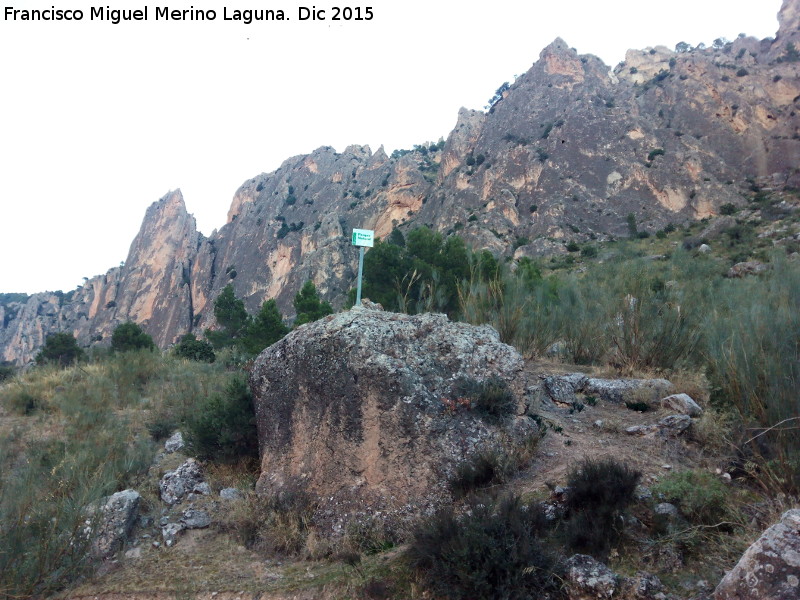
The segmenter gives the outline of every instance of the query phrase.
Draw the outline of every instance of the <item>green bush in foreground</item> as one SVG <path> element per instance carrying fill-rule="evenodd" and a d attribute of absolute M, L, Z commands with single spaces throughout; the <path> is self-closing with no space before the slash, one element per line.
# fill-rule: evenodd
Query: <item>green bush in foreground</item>
<path fill-rule="evenodd" d="M 597 460 L 587 459 L 572 468 L 568 475 L 567 516 L 566 530 L 567 544 L 574 550 L 591 554 L 596 556 L 605 554 L 621 537 L 622 529 L 621 517 L 624 510 L 633 500 L 633 494 L 642 474 L 611 458 Z"/>
<path fill-rule="evenodd" d="M 426 587 L 438 597 L 459 600 L 473 600 L 479 598 L 491 598 L 501 600 L 517 600 L 546 597 L 550 594 L 556 594 L 560 586 L 556 558 L 543 547 L 539 539 L 546 526 L 544 515 L 537 506 L 524 504 L 518 496 L 509 496 L 495 503 L 487 500 L 474 503 L 468 514 L 457 516 L 451 508 L 445 508 L 415 527 L 406 557 Z"/>
<path fill-rule="evenodd" d="M 705 471 L 689 471 L 671 473 L 652 488 L 656 497 L 661 497 L 667 502 L 675 504 L 689 521 L 696 524 L 713 525 L 723 520 L 727 513 L 726 495 L 728 491 L 720 479 Z"/>

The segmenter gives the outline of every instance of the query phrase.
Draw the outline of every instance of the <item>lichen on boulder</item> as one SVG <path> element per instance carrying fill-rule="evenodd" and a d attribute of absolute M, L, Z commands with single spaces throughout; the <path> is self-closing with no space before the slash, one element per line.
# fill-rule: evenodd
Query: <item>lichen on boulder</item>
<path fill-rule="evenodd" d="M 364 305 L 299 328 L 261 353 L 255 362 L 250 376 L 258 428 L 262 471 L 256 488 L 260 493 L 275 494 L 300 488 L 321 499 L 315 518 L 336 534 L 353 515 L 380 512 L 388 522 L 404 521 L 451 498 L 447 483 L 457 465 L 478 452 L 490 450 L 535 432 L 536 424 L 528 417 L 517 417 L 520 407 L 499 422 L 485 419 L 457 394 L 464 379 L 483 381 L 498 377 L 510 382 L 520 372 L 524 361 L 516 350 L 500 341 L 497 332 L 489 326 L 478 327 L 449 321 L 444 314 L 409 315 L 386 312 Z"/>

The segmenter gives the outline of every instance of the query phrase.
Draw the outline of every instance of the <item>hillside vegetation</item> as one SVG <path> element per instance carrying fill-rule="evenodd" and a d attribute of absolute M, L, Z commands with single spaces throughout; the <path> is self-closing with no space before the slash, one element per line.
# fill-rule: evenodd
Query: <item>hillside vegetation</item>
<path fill-rule="evenodd" d="M 327 546 L 307 523 L 311 498 L 267 498 L 254 495 L 257 450 L 251 399 L 241 376 L 251 356 L 289 331 L 273 302 L 251 317 L 229 288 L 218 302 L 220 330 L 206 333 L 215 349 L 192 337 L 163 354 L 139 337 L 129 330 L 117 349 L 47 361 L 19 374 L 9 371 L 0 388 L 0 597 L 16 598 L 71 594 L 159 591 L 170 596 L 208 591 L 312 591 L 309 597 L 422 598 L 428 588 L 452 598 L 488 597 L 481 591 L 489 580 L 509 598 L 526 597 L 519 590 L 545 589 L 558 596 L 559 557 L 571 549 L 595 554 L 624 571 L 639 570 L 638 556 L 658 556 L 649 565 L 675 592 L 686 581 L 716 576 L 733 562 L 767 519 L 800 494 L 800 452 L 796 432 L 800 410 L 800 276 L 798 198 L 755 196 L 746 209 L 733 215 L 642 235 L 632 226 L 629 239 L 576 245 L 554 259 L 499 262 L 487 252 L 473 252 L 455 235 L 446 238 L 425 228 L 391 236 L 366 254 L 364 294 L 390 308 L 409 312 L 440 311 L 474 324 L 488 323 L 529 359 L 531 371 L 582 369 L 586 371 L 669 378 L 707 409 L 690 449 L 694 468 L 651 478 L 653 497 L 678 504 L 685 520 L 679 527 L 653 517 L 653 500 L 635 498 L 632 491 L 643 474 L 623 464 L 580 463 L 564 440 L 566 479 L 546 483 L 596 491 L 599 480 L 616 482 L 588 515 L 577 504 L 556 524 L 541 520 L 535 508 L 548 492 L 535 477 L 536 444 L 515 468 L 506 471 L 496 455 L 473 467 L 455 505 L 402 540 L 385 536 L 379 520 L 349 531 L 340 547 Z M 143 559 L 104 566 L 100 575 L 87 556 L 92 521 L 85 508 L 115 491 L 134 486 L 144 494 L 145 513 L 159 519 L 155 479 L 173 463 L 159 455 L 162 440 L 177 429 L 185 433 L 188 453 L 206 460 L 212 489 L 235 486 L 244 494 L 208 531 L 194 540 L 194 555 L 182 548 L 149 547 Z M 587 419 L 598 407 L 582 406 L 541 417 L 544 439 L 558 439 L 567 419 Z M 312 321 L 331 312 L 309 287 L 295 300 L 300 322 Z M 728 276 L 735 263 L 758 259 L 758 275 Z M 575 524 L 606 517 L 617 538 Z M 203 575 L 188 583 L 176 574 L 195 564 Z M 709 468 L 719 464 L 734 480 L 726 485 Z M 469 562 L 488 556 L 497 563 L 483 571 Z M 613 525 L 633 513 L 640 529 Z M 518 547 L 522 534 L 533 536 L 533 546 Z M 670 566 L 664 555 L 679 552 L 682 560 Z M 275 576 L 255 576 L 254 563 Z M 525 567 L 535 563 L 543 570 L 534 577 Z M 510 546 L 524 554 L 510 557 Z"/>

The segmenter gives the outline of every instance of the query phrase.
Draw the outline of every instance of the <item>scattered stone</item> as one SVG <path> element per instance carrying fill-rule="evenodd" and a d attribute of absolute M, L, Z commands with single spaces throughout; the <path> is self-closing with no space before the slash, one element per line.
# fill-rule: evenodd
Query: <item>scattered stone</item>
<path fill-rule="evenodd" d="M 93 528 L 92 517 L 98 518 L 99 522 L 95 524 L 94 539 L 91 546 L 91 552 L 93 556 L 104 560 L 113 557 L 120 549 L 130 534 L 136 521 L 141 496 L 136 490 L 127 489 L 100 500 L 99 515 L 97 506 L 88 507 L 87 512 L 90 517 L 87 521 L 87 533 L 91 533 Z"/>
<path fill-rule="evenodd" d="M 680 517 L 680 513 L 678 508 L 673 504 L 665 502 L 657 505 L 654 511 L 656 515 L 667 517 L 670 519 L 676 519 Z"/>
<path fill-rule="evenodd" d="M 194 490 L 198 484 L 203 483 L 202 471 L 199 463 L 194 458 L 190 458 L 174 471 L 167 472 L 162 478 L 159 484 L 161 500 L 168 504 L 172 505 L 181 501 L 186 495 Z"/>
<path fill-rule="evenodd" d="M 634 426 L 630 426 L 625 429 L 625 432 L 630 435 L 637 435 L 642 436 L 654 433 L 658 428 L 654 425 L 638 425 Z"/>
<path fill-rule="evenodd" d="M 620 404 L 629 401 L 646 401 L 653 402 L 670 393 L 674 387 L 672 383 L 665 379 L 611 379 L 589 378 L 582 390 L 584 394 L 596 396 L 605 401 Z"/>
<path fill-rule="evenodd" d="M 631 426 L 626 428 L 625 432 L 630 435 L 636 435 L 643 436 L 656 434 L 673 437 L 679 435 L 691 426 L 691 418 L 687 415 L 671 415 L 661 419 L 657 424 Z"/>
<path fill-rule="evenodd" d="M 740 278 L 752 275 L 757 275 L 766 271 L 770 268 L 770 266 L 759 261 L 746 261 L 744 262 L 737 263 L 730 268 L 726 276 L 729 278 Z"/>
<path fill-rule="evenodd" d="M 646 572 L 638 572 L 632 577 L 628 578 L 624 578 L 622 586 L 623 590 L 622 597 L 640 600 L 663 600 L 668 597 L 663 593 L 664 586 L 657 576 Z"/>
<path fill-rule="evenodd" d="M 173 453 L 179 451 L 185 447 L 185 443 L 181 431 L 177 431 L 166 440 L 164 447 L 166 453 Z"/>
<path fill-rule="evenodd" d="M 566 561 L 565 587 L 570 600 L 595 600 L 612 598 L 619 589 L 619 577 L 605 565 L 588 555 L 575 554 Z"/>
<path fill-rule="evenodd" d="M 800 595 L 800 509 L 792 509 L 783 514 L 780 521 L 766 530 L 745 552 L 734 568 L 726 574 L 713 593 L 713 600 L 741 600 L 755 598 L 761 598 L 773 600 L 796 600 Z"/>
<path fill-rule="evenodd" d="M 231 487 L 220 490 L 220 495 L 221 499 L 226 500 L 237 500 L 243 498 L 243 494 L 236 488 Z"/>
<path fill-rule="evenodd" d="M 180 521 L 186 529 L 195 529 L 206 528 L 211 524 L 212 520 L 208 512 L 202 510 L 191 509 L 184 511 Z"/>
<path fill-rule="evenodd" d="M 599 419 L 595 421 L 594 420 L 593 426 L 596 428 L 602 428 L 604 424 L 604 421 Z"/>
<path fill-rule="evenodd" d="M 646 502 L 652 499 L 652 492 L 650 488 L 646 486 L 640 484 L 636 486 L 634 492 L 634 496 L 637 501 L 642 502 Z"/>
<path fill-rule="evenodd" d="M 674 394 L 661 399 L 661 407 L 669 409 L 691 417 L 698 417 L 702 414 L 703 410 L 690 396 L 684 393 Z"/>
<path fill-rule="evenodd" d="M 136 559 L 141 558 L 142 552 L 141 547 L 136 547 L 128 550 L 124 553 L 125 559 Z"/>
<path fill-rule="evenodd" d="M 578 394 L 595 397 L 605 401 L 620 404 L 629 401 L 641 401 L 654 402 L 671 393 L 674 387 L 667 379 L 613 379 L 591 378 L 582 373 L 565 374 L 540 376 L 541 385 L 528 387 L 528 394 L 544 402 L 550 401 L 571 406 L 578 400 Z M 534 410 L 533 406 L 528 406 L 528 412 Z"/>
<path fill-rule="evenodd" d="M 711 247 L 703 242 L 698 248 L 698 252 L 702 254 L 707 254 L 707 253 L 711 252 Z"/>
<path fill-rule="evenodd" d="M 671 435 L 679 435 L 688 429 L 692 423 L 691 417 L 687 415 L 671 415 L 662 419 L 658 422 L 658 426 L 661 431 Z"/>
<path fill-rule="evenodd" d="M 179 522 L 172 522 L 163 527 L 162 528 L 162 537 L 166 546 L 171 547 L 176 543 L 178 534 L 185 529 L 183 524 Z"/>

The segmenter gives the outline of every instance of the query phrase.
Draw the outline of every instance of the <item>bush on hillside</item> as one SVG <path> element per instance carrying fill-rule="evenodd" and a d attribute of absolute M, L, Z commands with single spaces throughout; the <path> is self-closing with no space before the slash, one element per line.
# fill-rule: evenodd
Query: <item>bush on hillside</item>
<path fill-rule="evenodd" d="M 186 334 L 175 347 L 174 352 L 176 356 L 190 360 L 212 363 L 215 362 L 216 358 L 213 348 L 209 343 L 203 340 L 197 340 L 193 334 Z"/>
<path fill-rule="evenodd" d="M 127 322 L 116 327 L 112 335 L 111 348 L 117 352 L 125 352 L 143 349 L 148 350 L 154 350 L 156 346 L 151 336 L 144 332 L 142 328 L 137 324 L 132 322 Z"/>
<path fill-rule="evenodd" d="M 72 334 L 64 332 L 59 332 L 47 336 L 44 347 L 40 351 L 35 358 L 37 364 L 53 363 L 65 367 L 85 357 L 84 351 L 78 346 L 75 338 Z"/>
<path fill-rule="evenodd" d="M 246 457 L 258 457 L 258 441 L 252 395 L 244 376 L 239 375 L 228 384 L 224 394 L 214 394 L 199 404 L 194 414 L 190 416 L 186 427 L 185 438 L 188 449 L 199 458 L 221 462 L 229 462 Z"/>

